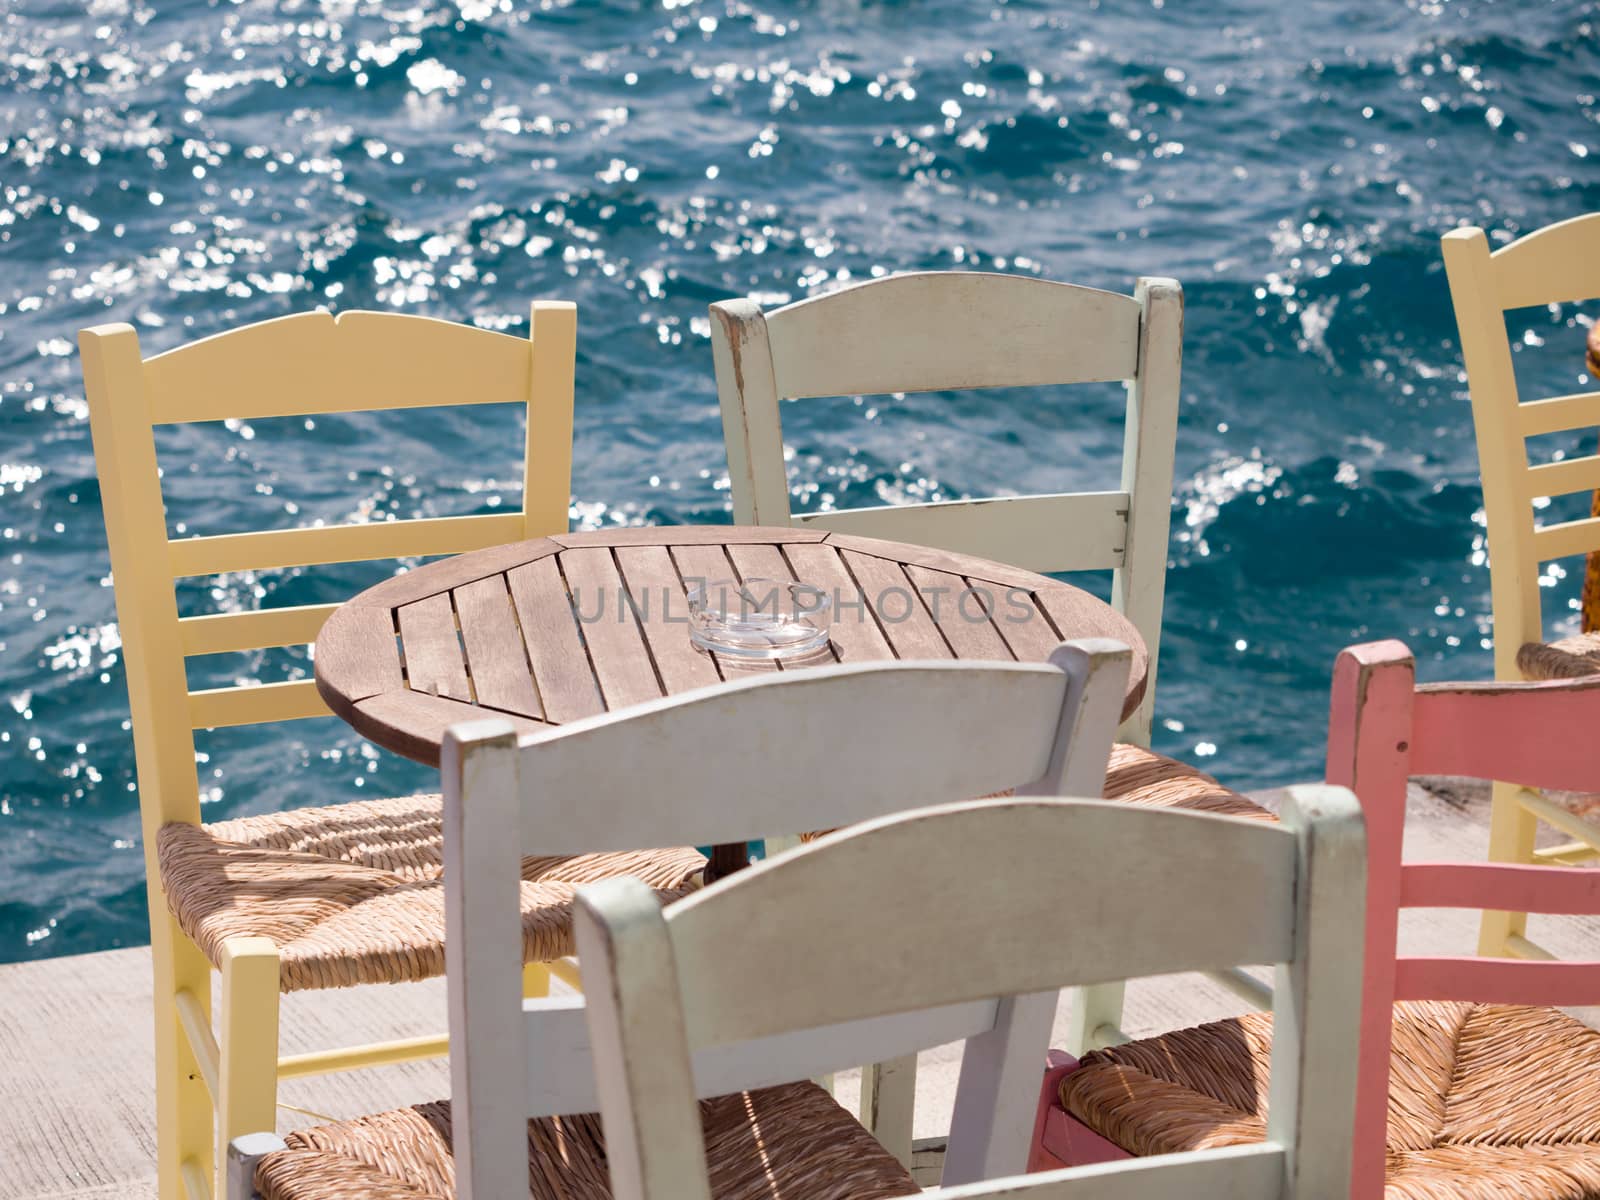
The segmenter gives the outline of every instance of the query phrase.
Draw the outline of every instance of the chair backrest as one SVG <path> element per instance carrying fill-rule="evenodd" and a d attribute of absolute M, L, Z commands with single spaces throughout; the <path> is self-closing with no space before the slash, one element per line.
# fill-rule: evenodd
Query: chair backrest
<path fill-rule="evenodd" d="M 1113 604 L 1131 620 L 1148 647 L 1150 664 L 1144 698 L 1123 732 L 1126 738 L 1148 742 L 1165 580 L 1179 393 L 1183 304 L 1181 288 L 1170 278 L 1140 278 L 1132 296 L 1027 277 L 973 272 L 931 272 L 899 275 L 855 285 L 766 312 L 747 299 L 711 305 L 713 346 L 736 524 L 803 525 L 981 555 L 1036 571 L 1113 570 Z M 791 512 L 779 409 L 780 400 L 823 396 L 1067 384 L 1124 380 L 1128 393 L 1120 487 L 1116 491 L 998 498 L 796 514 Z"/>
<path fill-rule="evenodd" d="M 613 1191 L 619 1200 L 710 1200 L 695 1101 L 700 1052 L 779 1035 L 808 1046 L 813 1071 L 837 1061 L 829 1046 L 840 1024 L 874 1018 L 925 1046 L 966 1037 L 943 1179 L 952 1196 L 1123 1197 L 1327 1197 L 1347 1192 L 1361 950 L 1359 925 L 1347 921 L 1348 898 L 1363 890 L 1363 838 L 1355 799 L 1341 789 L 1297 789 L 1281 826 L 1203 814 L 1061 799 L 975 801 L 882 819 L 770 861 L 662 910 L 636 881 L 616 880 L 580 890 L 577 923 Z M 1269 962 L 1279 964 L 1267 1139 L 1261 1145 L 1114 1163 L 994 1182 L 1023 1172 L 1048 1028 L 1040 1035 L 1033 1014 L 1053 1010 L 1057 988 L 1142 975 Z M 967 1023 L 930 1019 L 954 1006 L 970 1007 Z M 850 914 L 882 909 L 895 919 L 861 923 Z M 1142 849 L 1134 858 L 1096 851 L 1135 844 Z"/>
<path fill-rule="evenodd" d="M 239 328 L 145 359 L 133 328 L 117 323 L 81 331 L 80 344 L 129 690 L 145 848 L 152 881 L 157 830 L 164 823 L 200 820 L 193 730 L 327 715 L 313 680 L 191 691 L 187 683 L 186 657 L 310 643 L 336 605 L 312 605 L 242 613 L 178 617 L 175 580 L 227 572 L 453 553 L 564 531 L 568 523 L 576 311 L 569 302 L 536 302 L 528 339 L 417 316 L 370 312 L 308 312 Z M 154 436 L 158 424 L 436 406 L 510 402 L 527 405 L 527 450 L 522 510 L 499 514 L 236 533 L 176 540 L 168 536 Z"/>
<path fill-rule="evenodd" d="M 442 756 L 447 933 L 446 950 L 458 1183 L 477 1197 L 513 1195 L 527 1168 L 523 1117 L 595 1109 L 594 1078 L 581 998 L 522 1000 L 518 879 L 523 856 L 744 841 L 752 837 L 826 829 L 920 806 L 1015 789 L 1025 795 L 1100 790 L 1132 658 L 1128 646 L 1099 639 L 1062 644 L 1045 664 L 965 662 L 877 662 L 757 675 L 572 724 L 521 742 L 504 721 L 469 722 L 447 733 Z M 887 1042 L 869 1029 L 852 1033 L 839 1068 L 874 1060 Z M 792 1050 L 777 1046 L 763 1061 L 769 1084 L 805 1078 Z M 1040 1056 L 1050 1031 L 1050 1011 L 1031 1013 Z M 945 876 L 943 884 L 962 894 L 981 881 L 964 872 Z M 1030 1110 L 1038 1079 L 1018 1078 L 1019 1098 Z M 710 1063 L 706 1079 L 726 1080 L 728 1067 Z M 899 877 L 862 867 L 885 887 Z M 1011 875 L 1004 859 L 989 864 Z"/>
<path fill-rule="evenodd" d="M 1600 914 L 1600 873 L 1563 867 L 1485 863 L 1401 863 L 1408 776 L 1424 774 L 1455 775 L 1553 789 L 1600 791 L 1600 758 L 1593 739 L 1600 726 L 1600 678 L 1550 683 L 1450 683 L 1415 686 L 1413 657 L 1403 643 L 1388 641 L 1347 648 L 1338 658 L 1333 679 L 1327 782 L 1355 790 L 1365 815 L 1369 847 L 1365 984 L 1354 1170 L 1357 1196 L 1382 1194 L 1393 1003 L 1398 1000 L 1452 999 L 1491 1003 L 1567 1005 L 1600 1001 L 1600 964 L 1468 957 L 1397 957 L 1398 914 L 1401 908 L 1470 908 L 1542 913 Z"/>
<path fill-rule="evenodd" d="M 1600 488 L 1600 456 L 1591 455 L 1530 466 L 1526 438 L 1600 426 L 1600 390 L 1520 402 L 1504 315 L 1510 309 L 1575 301 L 1600 296 L 1600 212 L 1544 227 L 1492 252 L 1482 229 L 1459 228 L 1444 236 L 1442 246 L 1469 385 L 1484 494 L 1490 560 L 1496 676 L 1503 679 L 1517 679 L 1516 656 L 1521 644 L 1543 640 L 1539 579 L 1541 562 L 1600 550 L 1600 515 L 1542 526 L 1535 521 L 1535 500 Z"/>

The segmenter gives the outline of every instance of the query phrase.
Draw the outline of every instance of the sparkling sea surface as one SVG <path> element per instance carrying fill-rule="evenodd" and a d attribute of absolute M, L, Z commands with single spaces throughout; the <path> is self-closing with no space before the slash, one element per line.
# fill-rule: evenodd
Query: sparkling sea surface
<path fill-rule="evenodd" d="M 581 306 L 573 517 L 578 527 L 730 519 L 705 306 L 744 293 L 771 305 L 886 272 L 941 268 L 1020 272 L 1127 291 L 1139 273 L 1176 275 L 1188 296 L 1183 403 L 1155 745 L 1249 789 L 1320 776 L 1328 673 L 1340 646 L 1381 635 L 1406 639 L 1430 679 L 1488 674 L 1488 585 L 1472 429 L 1437 238 L 1462 222 L 1508 237 L 1600 206 L 1600 10 L 1594 3 L 1274 0 L 600 2 L 7 0 L 0 12 L 0 962 L 137 944 L 147 939 L 132 746 L 109 570 L 74 335 L 81 326 L 128 320 L 150 354 L 232 326 L 318 306 L 404 310 L 523 332 L 530 298 L 571 298 Z M 174 533 L 491 511 L 518 502 L 520 437 L 512 410 L 467 408 L 166 427 L 158 434 Z M 1115 485 L 1122 395 L 1113 387 L 807 401 L 784 409 L 798 507 L 813 508 Z M 430 787 L 430 771 L 376 750 L 334 719 L 199 735 L 206 819 Z M 390 569 L 336 567 L 185 582 L 185 613 L 340 601 Z M 1513 313 L 1519 375 L 1528 396 L 1581 390 L 1584 336 L 1599 304 Z M 308 675 L 304 652 L 194 659 L 194 686 Z M 1573 624 L 1579 572 L 1573 562 L 1546 568 L 1547 609 L 1556 630 Z M 1543 448 L 1568 455 L 1593 438 L 1571 436 Z"/>

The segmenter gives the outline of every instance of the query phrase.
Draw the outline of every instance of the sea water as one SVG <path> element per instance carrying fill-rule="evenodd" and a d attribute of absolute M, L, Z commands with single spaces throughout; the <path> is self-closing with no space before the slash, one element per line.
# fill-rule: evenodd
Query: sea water
<path fill-rule="evenodd" d="M 1465 221 L 1505 238 L 1600 206 L 1600 37 L 1594 3 L 1276 0 L 579 2 L 4 0 L 0 29 L 0 961 L 135 944 L 147 937 L 134 765 L 122 664 L 75 335 L 90 323 L 129 321 L 149 354 L 241 324 L 319 306 L 417 312 L 523 334 L 530 299 L 572 298 L 580 307 L 573 521 L 576 527 L 730 519 L 706 304 L 748 294 L 771 306 L 892 271 L 1004 270 L 1131 292 L 1139 274 L 1174 275 L 1187 293 L 1182 411 L 1155 743 L 1245 789 L 1319 777 L 1332 657 L 1352 640 L 1403 637 L 1431 679 L 1488 673 L 1488 584 L 1472 428 L 1437 239 Z M 511 410 L 464 408 L 162 427 L 159 442 L 174 534 L 494 511 L 518 504 L 520 430 Z M 840 398 L 784 406 L 796 506 L 802 509 L 1116 486 L 1123 398 L 1114 385 L 1016 392 Z M 200 735 L 198 765 L 207 820 L 436 786 L 434 773 L 376 750 L 334 719 Z M 340 601 L 382 573 L 343 567 L 184 582 L 185 613 Z M 1584 388 L 1582 341 L 1599 304 L 1513 314 L 1519 376 L 1531 396 Z M 193 660 L 194 686 L 308 675 L 303 652 Z M 1542 581 L 1552 630 L 1573 626 L 1578 570 L 1552 565 Z M 1570 454 L 1594 439 L 1572 435 L 1544 448 Z"/>

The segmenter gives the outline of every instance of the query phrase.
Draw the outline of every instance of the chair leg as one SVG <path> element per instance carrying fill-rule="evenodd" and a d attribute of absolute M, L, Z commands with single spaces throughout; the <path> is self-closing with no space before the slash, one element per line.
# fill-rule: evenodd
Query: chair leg
<path fill-rule="evenodd" d="M 275 944 L 266 937 L 243 937 L 226 940 L 222 948 L 220 969 L 222 978 L 218 1086 L 216 1105 L 218 1168 L 215 1196 L 226 1195 L 226 1148 L 241 1135 L 275 1132 L 276 1123 L 276 1097 L 279 1036 L 279 961 Z"/>
<path fill-rule="evenodd" d="M 913 1127 L 917 1066 L 917 1055 L 911 1054 L 863 1067 L 861 1082 L 861 1105 L 862 1123 L 889 1152 L 909 1170 L 912 1165 Z"/>
<path fill-rule="evenodd" d="M 185 989 L 198 996 L 210 996 L 212 968 L 208 960 L 165 911 L 165 900 L 157 897 L 162 906 L 152 924 L 153 989 L 154 993 L 158 1194 L 161 1200 L 182 1200 L 185 1196 L 184 1165 L 191 1162 L 203 1179 L 211 1176 L 213 1157 L 212 1106 L 202 1070 L 184 1032 L 178 1012 L 177 994 Z"/>
<path fill-rule="evenodd" d="M 1071 989 L 1070 1013 L 1066 1049 L 1073 1057 L 1079 1057 L 1091 1050 L 1119 1043 L 1125 1039 L 1120 1027 L 1124 998 L 1125 984 L 1119 981 Z"/>
<path fill-rule="evenodd" d="M 543 998 L 549 996 L 551 973 L 548 966 L 542 963 L 526 963 L 523 969 L 523 994 L 525 998 Z"/>
<path fill-rule="evenodd" d="M 231 1141 L 226 1148 L 226 1187 L 215 1200 L 258 1200 L 259 1194 L 255 1186 L 256 1166 L 266 1155 L 286 1149 L 286 1143 L 274 1133 L 257 1133 L 244 1135 Z"/>
<path fill-rule="evenodd" d="M 1517 864 L 1532 862 L 1538 819 L 1526 810 L 1518 800 L 1523 788 L 1515 784 L 1494 782 L 1492 789 L 1488 859 L 1493 862 Z M 1512 937 L 1526 937 L 1527 914 L 1485 910 L 1480 924 L 1479 955 L 1501 957 L 1510 955 L 1509 942 Z"/>

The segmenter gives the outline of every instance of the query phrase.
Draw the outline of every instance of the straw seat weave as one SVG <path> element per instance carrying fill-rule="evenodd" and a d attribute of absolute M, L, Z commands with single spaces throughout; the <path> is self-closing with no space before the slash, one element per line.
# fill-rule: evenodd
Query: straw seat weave
<path fill-rule="evenodd" d="M 280 954 L 280 984 L 284 991 L 419 980 L 444 974 L 441 797 L 431 794 L 294 810 L 205 825 L 168 824 L 158 834 L 158 859 L 169 904 L 179 924 L 214 964 L 219 962 L 222 943 L 233 936 L 265 936 L 274 942 Z M 669 900 L 693 891 L 705 861 L 693 848 L 666 850 L 523 859 L 521 894 L 526 962 L 546 962 L 574 952 L 570 906 L 577 885 L 617 875 L 637 875 Z"/>
<path fill-rule="evenodd" d="M 1386 1200 L 1500 1200 L 1592 1200 L 1600 1196 L 1600 1034 L 1556 1009 L 1446 1002 L 1406 1002 L 1395 1005 L 1389 1091 Z M 1257 1013 L 1090 1053 L 1060 1087 L 1063 1107 L 1090 1128 L 1137 1156 L 1261 1142 L 1265 1137 L 1272 1015 Z"/>
<path fill-rule="evenodd" d="M 718 1200 L 873 1200 L 912 1195 L 920 1190 L 910 1175 L 855 1119 L 814 1083 L 800 1083 L 711 1099 L 701 1103 L 712 1195 Z M 257 1166 L 256 1185 L 265 1200 L 444 1200 L 456 1195 L 449 1102 L 437 1102 L 312 1128 L 285 1136 L 288 1148 L 265 1156 Z M 600 1117 L 596 1114 L 532 1120 L 528 1123 L 529 1196 L 537 1200 L 609 1200 L 611 1195 Z"/>
<path fill-rule="evenodd" d="M 1130 744 L 1118 744 L 1113 747 L 1103 798 L 1140 806 L 1183 809 L 1222 815 L 1239 816 L 1271 821 L 1276 819 L 1272 813 L 1240 794 L 1225 788 L 1212 777 L 1185 763 Z"/>
<path fill-rule="evenodd" d="M 1525 679 L 1537 681 L 1579 678 L 1600 674 L 1600 632 L 1579 634 L 1549 643 L 1527 643 L 1518 648 L 1517 667 Z"/>

